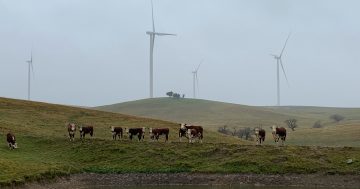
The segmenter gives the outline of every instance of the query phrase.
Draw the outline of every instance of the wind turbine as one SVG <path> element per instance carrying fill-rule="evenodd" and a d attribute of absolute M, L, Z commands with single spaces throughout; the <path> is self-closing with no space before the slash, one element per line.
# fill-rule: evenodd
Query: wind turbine
<path fill-rule="evenodd" d="M 280 54 L 278 55 L 271 54 L 271 56 L 272 56 L 276 59 L 277 63 L 277 106 L 280 106 L 280 65 L 282 69 L 282 70 L 288 85 L 289 85 L 289 83 L 287 77 L 282 61 L 282 56 L 284 52 L 286 46 L 289 38 L 291 34 L 290 32 L 287 38 Z"/>
<path fill-rule="evenodd" d="M 199 89 L 199 85 L 198 76 L 197 74 L 200 67 L 203 61 L 201 61 L 197 68 L 197 69 L 192 72 L 193 76 L 193 97 L 195 100 L 196 96 L 196 86 L 197 88 L 198 89 Z"/>
<path fill-rule="evenodd" d="M 176 34 L 163 33 L 159 33 L 155 31 L 154 17 L 153 10 L 153 1 L 151 0 L 152 16 L 152 31 L 147 31 L 146 34 L 148 34 L 150 37 L 150 98 L 153 98 L 153 54 L 154 46 L 155 36 L 164 36 L 168 35 L 172 36 L 176 36 Z"/>
<path fill-rule="evenodd" d="M 31 70 L 34 75 L 33 63 L 32 50 L 31 51 L 31 56 L 30 60 L 25 61 L 28 63 L 28 100 L 30 100 L 30 95 L 31 89 L 30 91 L 31 87 L 30 89 L 31 85 Z"/>

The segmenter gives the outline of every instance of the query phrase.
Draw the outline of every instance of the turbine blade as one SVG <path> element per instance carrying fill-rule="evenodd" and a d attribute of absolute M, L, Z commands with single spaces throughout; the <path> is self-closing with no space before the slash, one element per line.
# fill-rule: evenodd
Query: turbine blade
<path fill-rule="evenodd" d="M 288 36 L 286 40 L 283 48 L 281 52 L 279 57 L 281 58 L 287 44 L 289 38 L 291 34 L 291 31 L 288 35 Z"/>
<path fill-rule="evenodd" d="M 153 32 L 155 32 L 155 27 L 154 20 L 153 7 L 153 0 L 151 0 L 152 16 L 152 22 Z"/>
<path fill-rule="evenodd" d="M 197 73 L 200 67 L 204 60 L 202 60 L 199 64 L 196 70 L 195 69 L 196 73 Z"/>
<path fill-rule="evenodd" d="M 282 62 L 282 60 L 280 57 L 280 63 L 285 77 L 287 82 L 287 85 L 290 86 L 289 83 L 285 70 Z"/>
<path fill-rule="evenodd" d="M 164 33 L 162 33 L 154 32 L 155 35 L 163 36 L 168 35 L 172 36 L 176 36 L 176 34 Z"/>

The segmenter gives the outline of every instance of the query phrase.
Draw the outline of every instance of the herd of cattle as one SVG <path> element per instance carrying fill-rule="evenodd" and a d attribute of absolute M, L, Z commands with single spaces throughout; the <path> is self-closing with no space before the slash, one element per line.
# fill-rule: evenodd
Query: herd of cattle
<path fill-rule="evenodd" d="M 203 126 L 198 126 L 190 125 L 182 123 L 183 124 L 179 124 L 179 132 L 178 134 L 180 143 L 183 137 L 187 138 L 189 143 L 193 143 L 197 140 L 202 144 L 203 134 Z M 128 136 L 131 141 L 136 135 L 139 141 L 144 140 L 147 127 L 138 128 L 128 128 L 116 127 L 112 126 L 110 129 L 112 136 L 113 140 L 122 139 L 124 132 Z M 151 140 L 159 140 L 160 136 L 165 135 L 165 142 L 168 141 L 169 133 L 169 128 L 148 128 L 149 132 L 149 136 Z M 283 145 L 286 139 L 286 129 L 282 127 L 272 126 L 272 133 L 275 143 L 278 143 L 280 139 Z M 84 139 L 86 134 L 93 136 L 94 134 L 94 130 L 93 126 L 79 126 L 80 139 Z M 266 133 L 264 129 L 260 128 L 255 128 L 254 130 L 256 139 L 256 143 L 260 145 L 264 142 Z M 74 141 L 77 128 L 74 123 L 70 123 L 67 125 L 67 129 L 69 136 L 69 140 Z M 14 149 L 17 148 L 17 145 L 14 133 L 7 133 L 7 142 L 10 149 Z"/>
<path fill-rule="evenodd" d="M 124 134 L 125 133 L 131 141 L 133 137 L 137 137 L 139 141 L 144 140 L 147 128 L 148 130 L 150 139 L 153 140 L 159 140 L 160 136 L 165 136 L 165 142 L 168 141 L 169 134 L 170 130 L 169 128 L 148 128 L 143 127 L 139 128 L 128 128 L 116 127 L 112 126 L 110 129 L 112 136 L 113 140 L 122 139 Z M 203 136 L 203 126 L 198 126 L 190 125 L 182 123 L 183 124 L 179 124 L 180 128 L 179 129 L 179 141 L 182 137 L 186 137 L 189 141 L 189 143 L 194 143 L 197 138 L 199 142 L 202 142 Z M 78 127 L 80 134 L 80 139 L 85 138 L 85 135 L 88 134 L 93 137 L 94 130 L 93 126 L 80 126 Z M 74 139 L 77 127 L 74 123 L 70 123 L 67 127 L 68 132 L 70 141 L 73 141 Z"/>

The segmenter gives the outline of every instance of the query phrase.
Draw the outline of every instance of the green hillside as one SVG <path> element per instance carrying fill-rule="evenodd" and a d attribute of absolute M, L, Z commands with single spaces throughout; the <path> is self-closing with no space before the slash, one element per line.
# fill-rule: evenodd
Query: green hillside
<path fill-rule="evenodd" d="M 344 146 L 360 146 L 360 108 L 334 108 L 312 107 L 257 107 L 211 101 L 205 100 L 189 99 L 157 98 L 155 99 L 148 99 L 122 103 L 98 107 L 96 109 L 114 112 L 119 112 L 127 114 L 172 121 L 199 124 L 203 125 L 215 131 L 220 127 L 226 125 L 231 128 L 255 127 L 261 125 L 270 133 L 270 126 L 275 124 L 286 127 L 284 121 L 290 118 L 294 118 L 298 120 L 299 127 L 294 131 L 289 130 L 289 138 L 288 142 L 291 144 L 304 145 Z M 334 114 L 338 114 L 344 116 L 345 120 L 335 124 L 329 117 Z M 312 129 L 312 125 L 317 121 L 321 121 L 323 128 Z M 271 136 L 267 135 L 266 143 L 271 144 Z"/>
<path fill-rule="evenodd" d="M 4 141 L 0 147 L 0 186 L 18 184 L 30 181 L 53 178 L 58 176 L 84 172 L 101 173 L 168 173 L 181 172 L 222 173 L 251 173 L 274 174 L 296 173 L 347 174 L 360 174 L 360 148 L 347 148 L 309 147 L 287 146 L 283 147 L 267 146 L 256 146 L 228 136 L 224 136 L 205 128 L 205 142 L 192 144 L 186 142 L 178 143 L 176 133 L 179 126 L 175 123 L 119 114 L 51 104 L 0 98 L 0 140 Z M 144 142 L 124 140 L 120 141 L 112 141 L 109 128 L 112 124 L 125 127 L 167 127 L 171 128 L 170 142 L 149 142 L 148 136 Z M 94 138 L 87 138 L 81 142 L 78 132 L 74 143 L 67 140 L 65 123 L 74 122 L 80 124 L 90 124 L 94 126 Z M 11 151 L 5 143 L 5 134 L 10 131 L 16 135 L 19 148 Z M 354 163 L 346 164 L 347 159 L 352 159 Z"/>

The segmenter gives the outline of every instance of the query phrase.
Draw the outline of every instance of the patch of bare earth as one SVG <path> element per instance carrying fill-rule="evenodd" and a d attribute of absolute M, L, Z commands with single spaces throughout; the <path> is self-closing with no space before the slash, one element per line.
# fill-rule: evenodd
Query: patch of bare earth
<path fill-rule="evenodd" d="M 252 185 L 293 186 L 316 187 L 335 188 L 360 188 L 360 175 L 342 175 L 302 174 L 271 175 L 253 174 L 214 174 L 192 173 L 153 174 L 138 173 L 124 174 L 102 174 L 85 173 L 81 174 L 77 174 L 66 177 L 58 178 L 52 181 L 29 183 L 19 188 L 36 188 L 40 189 L 44 188 L 74 188 L 85 188 L 90 186 L 94 187 L 99 186 L 120 186 L 149 185 L 243 185 L 248 184 Z"/>

